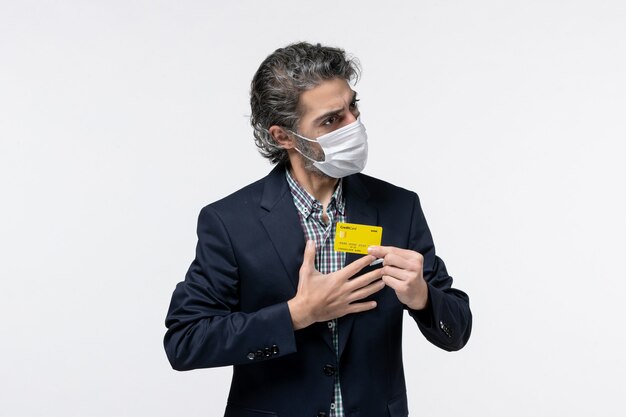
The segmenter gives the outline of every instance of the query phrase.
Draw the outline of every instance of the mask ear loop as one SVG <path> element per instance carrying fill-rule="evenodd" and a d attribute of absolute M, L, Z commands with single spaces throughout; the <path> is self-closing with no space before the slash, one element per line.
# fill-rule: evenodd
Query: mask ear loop
<path fill-rule="evenodd" d="M 317 143 L 317 141 L 305 137 L 299 134 L 288 129 L 284 128 L 287 131 L 297 137 L 306 141 L 311 142 Z M 294 149 L 304 157 L 309 160 L 313 162 L 323 162 L 323 159 L 322 161 L 318 161 L 304 154 L 298 147 L 294 146 Z M 266 132 L 271 135 L 271 134 L 268 129 L 262 129 Z M 278 148 L 283 149 L 278 146 L 274 145 Z"/>
<path fill-rule="evenodd" d="M 287 131 L 300 138 L 307 141 L 312 142 L 318 142 L 315 140 L 313 140 L 305 137 L 299 134 L 288 129 L 286 129 Z"/>
<path fill-rule="evenodd" d="M 284 129 L 286 130 L 295 136 L 306 141 L 310 142 L 319 143 L 315 140 L 313 140 L 305 137 L 299 134 L 288 129 Z M 294 149 L 298 152 L 304 157 L 309 160 L 317 163 L 324 162 L 324 160 L 320 161 L 314 159 L 304 154 L 298 147 L 294 146 Z"/>
<path fill-rule="evenodd" d="M 296 147 L 294 145 L 294 149 L 299 153 L 305 158 L 313 162 L 319 163 L 324 161 L 318 161 L 306 155 Z"/>

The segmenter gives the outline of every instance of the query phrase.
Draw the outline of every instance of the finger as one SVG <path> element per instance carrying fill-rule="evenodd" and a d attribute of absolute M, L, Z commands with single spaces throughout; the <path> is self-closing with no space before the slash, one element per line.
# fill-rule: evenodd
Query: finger
<path fill-rule="evenodd" d="M 360 258 L 346 266 L 339 271 L 344 279 L 348 279 L 353 276 L 365 267 L 369 265 L 375 258 L 369 255 L 367 255 Z"/>
<path fill-rule="evenodd" d="M 394 249 L 390 246 L 369 246 L 367 250 L 369 254 L 374 256 L 377 258 L 383 258 Z"/>
<path fill-rule="evenodd" d="M 377 303 L 374 301 L 369 301 L 367 302 L 359 302 L 350 304 L 348 307 L 346 314 L 358 313 L 366 311 L 371 310 L 377 307 Z"/>
<path fill-rule="evenodd" d="M 409 259 L 416 259 L 422 256 L 422 255 L 415 251 L 407 249 L 402 249 L 397 247 L 391 246 L 369 246 L 368 249 L 368 253 L 379 258 L 383 258 L 389 254 L 393 254 Z"/>
<path fill-rule="evenodd" d="M 301 269 L 308 271 L 313 271 L 315 267 L 315 259 L 316 245 L 314 240 L 307 240 L 305 247 Z"/>
<path fill-rule="evenodd" d="M 415 277 L 416 275 L 415 271 L 407 270 L 399 268 L 392 266 L 386 266 L 382 268 L 382 276 L 388 276 L 394 279 L 402 281 L 408 281 Z"/>
<path fill-rule="evenodd" d="M 353 292 L 346 298 L 349 303 L 360 300 L 364 299 L 376 293 L 385 288 L 385 284 L 381 279 L 372 283 L 365 287 L 363 287 Z"/>
<path fill-rule="evenodd" d="M 384 260 L 383 265 L 396 267 L 402 269 L 415 271 L 419 268 L 420 264 L 416 257 L 408 258 L 393 252 L 388 254 L 383 258 Z"/>
<path fill-rule="evenodd" d="M 386 275 L 382 277 L 382 281 L 386 284 L 385 285 L 391 288 L 396 292 L 401 289 L 401 286 L 404 285 L 402 281 L 392 278 L 394 277 L 386 276 Z"/>
<path fill-rule="evenodd" d="M 374 270 L 350 280 L 347 284 L 345 284 L 347 290 L 351 292 L 355 291 L 360 288 L 362 288 L 381 278 L 383 274 L 382 272 L 382 268 L 378 268 Z"/>

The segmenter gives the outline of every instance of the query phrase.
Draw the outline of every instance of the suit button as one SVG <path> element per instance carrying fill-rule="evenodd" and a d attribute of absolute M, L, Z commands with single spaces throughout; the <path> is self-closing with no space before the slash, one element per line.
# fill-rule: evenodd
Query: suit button
<path fill-rule="evenodd" d="M 444 334 L 449 338 L 451 338 L 453 335 L 453 330 L 446 324 L 442 322 L 444 321 L 440 321 L 439 325 Z"/>
<path fill-rule="evenodd" d="M 278 355 L 279 353 L 279 349 L 277 345 L 272 345 L 271 350 L 272 354 L 274 355 Z"/>
<path fill-rule="evenodd" d="M 255 356 L 257 359 L 263 357 L 263 351 L 261 350 L 257 350 L 255 354 Z"/>
<path fill-rule="evenodd" d="M 333 376 L 335 373 L 335 367 L 331 365 L 327 364 L 328 365 L 324 365 L 323 369 L 323 373 L 327 376 Z"/>
<path fill-rule="evenodd" d="M 255 353 L 253 352 L 249 352 L 247 356 L 248 359 L 250 360 L 254 360 L 255 358 Z"/>
<path fill-rule="evenodd" d="M 319 412 L 317 415 L 317 417 L 325 417 L 328 415 L 324 412 Z"/>
<path fill-rule="evenodd" d="M 264 356 L 267 358 L 271 356 L 271 349 L 269 347 L 265 347 L 267 348 L 264 348 Z"/>

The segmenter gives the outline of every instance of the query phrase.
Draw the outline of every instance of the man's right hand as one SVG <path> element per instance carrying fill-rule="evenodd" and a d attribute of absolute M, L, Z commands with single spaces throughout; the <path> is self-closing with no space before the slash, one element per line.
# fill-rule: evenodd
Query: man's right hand
<path fill-rule="evenodd" d="M 349 279 L 376 259 L 373 255 L 367 255 L 332 273 L 324 275 L 315 269 L 315 241 L 309 240 L 306 244 L 303 261 L 299 274 L 299 282 L 296 296 L 287 302 L 295 331 L 304 328 L 316 322 L 326 321 L 344 316 L 348 314 L 362 312 L 376 308 L 376 301 L 357 302 L 383 289 L 385 285 L 381 279 L 382 273 L 380 267 L 354 279 Z"/>

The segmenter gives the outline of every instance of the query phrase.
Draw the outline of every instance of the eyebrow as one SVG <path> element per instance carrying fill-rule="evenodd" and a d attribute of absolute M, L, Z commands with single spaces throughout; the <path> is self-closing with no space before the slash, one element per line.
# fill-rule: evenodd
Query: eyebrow
<path fill-rule="evenodd" d="M 331 110 L 314 119 L 312 122 L 316 124 L 327 118 L 331 116 L 335 116 L 341 113 L 345 109 L 341 108 L 339 109 Z M 353 90 L 353 94 L 350 103 L 352 103 L 356 100 L 357 96 L 357 92 Z"/>

